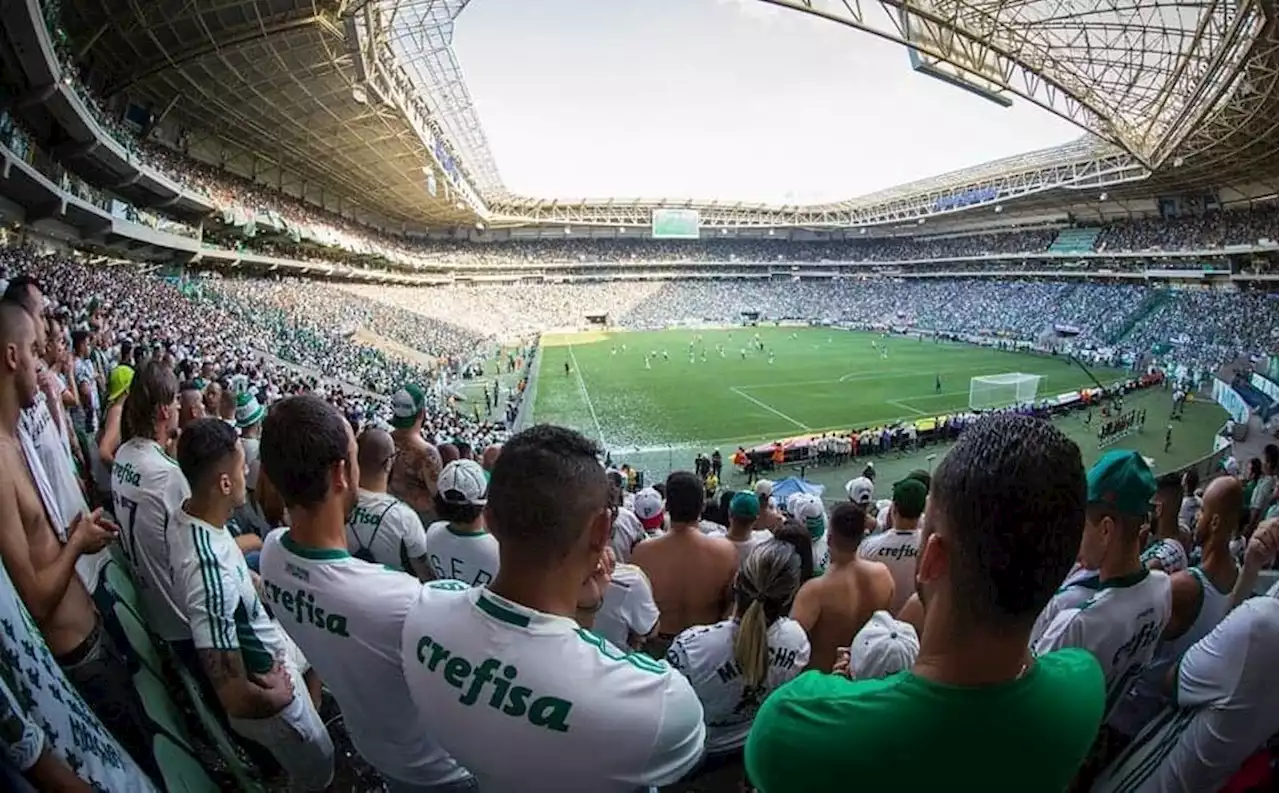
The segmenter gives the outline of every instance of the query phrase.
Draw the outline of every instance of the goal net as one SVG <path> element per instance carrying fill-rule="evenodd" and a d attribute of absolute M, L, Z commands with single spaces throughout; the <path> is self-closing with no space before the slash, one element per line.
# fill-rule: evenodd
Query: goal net
<path fill-rule="evenodd" d="M 970 410 L 984 410 L 1035 401 L 1041 376 L 1022 373 L 1001 374 L 975 377 L 971 378 L 969 404 Z"/>

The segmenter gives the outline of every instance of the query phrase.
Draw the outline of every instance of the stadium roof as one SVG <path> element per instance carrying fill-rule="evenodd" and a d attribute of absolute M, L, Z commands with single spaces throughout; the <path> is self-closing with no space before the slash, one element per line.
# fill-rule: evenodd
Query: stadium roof
<path fill-rule="evenodd" d="M 1008 158 L 830 205 L 768 206 L 680 200 L 613 199 L 549 201 L 506 193 L 451 47 L 454 21 L 469 0 L 149 0 L 65 0 L 64 22 L 76 50 L 107 76 L 106 91 L 125 90 L 192 132 L 216 135 L 346 197 L 363 215 L 396 219 L 411 227 L 548 223 L 645 225 L 654 206 L 699 208 L 705 225 L 837 227 L 890 222 L 998 202 L 1026 206 L 1060 204 L 1104 189 L 1117 199 L 1252 184 L 1274 193 L 1277 169 L 1277 73 L 1275 5 L 1265 0 L 912 0 L 758 0 L 906 44 L 929 71 L 996 99 L 1031 101 L 1080 125 L 1087 135 L 1072 144 Z"/>

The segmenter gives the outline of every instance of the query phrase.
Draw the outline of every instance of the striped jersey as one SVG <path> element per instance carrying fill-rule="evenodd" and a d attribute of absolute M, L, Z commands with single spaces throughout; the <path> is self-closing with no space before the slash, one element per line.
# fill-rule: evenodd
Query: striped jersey
<path fill-rule="evenodd" d="M 367 562 L 384 565 L 394 569 L 412 573 L 411 560 L 418 559 L 425 555 L 425 532 L 417 513 L 406 503 L 388 494 L 359 489 L 356 504 L 347 518 L 346 531 L 348 550 L 354 556 Z"/>
<path fill-rule="evenodd" d="M 170 545 L 174 573 L 173 592 L 189 620 L 191 637 L 196 648 L 240 652 L 246 670 L 254 675 L 268 672 L 276 660 L 283 662 L 296 657 L 287 637 L 264 607 L 255 588 L 243 554 L 229 532 L 179 510 Z"/>
<path fill-rule="evenodd" d="M 1188 571 L 1199 587 L 1198 609 L 1194 621 L 1179 637 L 1158 643 L 1152 663 L 1124 697 L 1110 720 L 1112 727 L 1129 737 L 1135 734 L 1167 703 L 1165 683 L 1169 670 L 1191 646 L 1210 633 L 1230 611 L 1231 592 L 1218 590 L 1199 567 L 1191 567 Z"/>
<path fill-rule="evenodd" d="M 659 612 L 653 597 L 651 585 L 646 574 L 639 567 L 628 564 L 618 564 L 615 568 L 601 606 L 594 619 L 592 630 L 622 650 L 629 650 L 629 635 L 647 636 L 656 626 L 659 618 Z"/>
<path fill-rule="evenodd" d="M 1171 588 L 1168 575 L 1144 569 L 1135 574 L 1095 584 L 1096 591 L 1080 604 L 1060 610 L 1039 633 L 1032 632 L 1030 645 L 1037 657 L 1067 646 L 1088 649 L 1098 661 L 1107 684 L 1105 718 L 1112 713 L 1120 699 L 1152 660 L 1157 645 L 1171 614 Z M 1076 586 L 1070 588 L 1073 598 Z M 1052 600 L 1047 609 L 1055 606 Z"/>
<path fill-rule="evenodd" d="M 1157 714 L 1097 781 L 1093 793 L 1192 793 L 1220 790 L 1246 758 L 1278 731 L 1276 701 L 1280 693 L 1276 671 L 1280 641 L 1280 611 L 1272 598 L 1252 597 L 1233 611 L 1206 636 L 1189 648 L 1178 663 L 1175 700 Z"/>
<path fill-rule="evenodd" d="M 707 730 L 706 751 L 710 753 L 730 751 L 741 747 L 746 741 L 759 706 L 772 691 L 801 673 L 810 659 L 810 643 L 804 629 L 794 620 L 783 616 L 769 626 L 767 633 L 767 672 L 763 684 L 756 687 L 748 686 L 734 657 L 734 644 L 739 626 L 736 620 L 730 619 L 711 625 L 692 627 L 681 632 L 671 644 L 666 657 L 669 663 L 687 677 L 702 703 Z"/>
<path fill-rule="evenodd" d="M 424 544 L 429 563 L 437 579 L 447 579 L 461 581 L 469 586 L 483 586 L 495 579 L 499 568 L 499 551 L 497 539 L 485 530 L 473 532 L 460 531 L 447 521 L 437 521 L 428 528 Z"/>
<path fill-rule="evenodd" d="M 111 476 L 113 512 L 122 532 L 121 547 L 138 583 L 150 627 L 167 642 L 191 639 L 179 593 L 172 593 L 174 574 L 170 559 L 177 558 L 171 552 L 170 546 L 182 504 L 190 495 L 188 484 L 177 463 L 152 439 L 136 437 L 121 444 L 114 457 Z"/>
<path fill-rule="evenodd" d="M 280 619 L 280 626 L 312 660 L 317 672 L 340 706 L 348 734 L 360 755 L 386 776 L 404 784 L 427 787 L 448 784 L 468 775 L 435 740 L 432 734 L 445 728 L 412 702 L 401 664 L 400 639 L 408 609 L 418 599 L 422 586 L 415 577 L 357 559 L 345 551 L 306 547 L 293 541 L 288 529 L 276 529 L 265 538 L 260 561 L 264 600 Z"/>
<path fill-rule="evenodd" d="M 705 735 L 702 707 L 687 680 L 666 663 L 639 654 L 627 653 L 567 617 L 537 611 L 503 598 L 484 587 L 470 587 L 459 581 L 433 581 L 424 586 L 406 619 L 401 645 L 402 661 L 413 702 L 446 728 L 436 735 L 442 746 L 473 773 L 485 793 L 633 793 L 639 788 L 672 784 L 699 763 Z"/>

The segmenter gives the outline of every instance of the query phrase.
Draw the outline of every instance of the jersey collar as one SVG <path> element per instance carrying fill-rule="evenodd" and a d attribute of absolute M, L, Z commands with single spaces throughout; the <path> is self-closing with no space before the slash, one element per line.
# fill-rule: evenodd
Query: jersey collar
<path fill-rule="evenodd" d="M 511 627 L 523 629 L 531 632 L 548 633 L 566 632 L 578 628 L 577 623 L 571 619 L 534 610 L 499 596 L 484 588 L 476 587 L 473 591 L 475 595 L 475 607 L 488 618 Z"/>
<path fill-rule="evenodd" d="M 351 557 L 346 549 L 326 548 L 316 548 L 299 544 L 292 539 L 288 530 L 281 534 L 279 542 L 289 552 L 299 557 L 314 561 L 340 561 Z"/>

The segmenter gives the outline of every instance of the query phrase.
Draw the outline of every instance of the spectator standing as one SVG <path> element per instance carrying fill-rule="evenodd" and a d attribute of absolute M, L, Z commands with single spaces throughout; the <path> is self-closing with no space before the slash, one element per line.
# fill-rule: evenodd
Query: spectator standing
<path fill-rule="evenodd" d="M 698 763 L 705 735 L 701 705 L 686 679 L 664 662 L 624 652 L 579 625 L 598 609 L 611 563 L 609 486 L 595 444 L 573 431 L 542 424 L 511 437 L 493 471 L 486 508 L 487 524 L 499 542 L 501 561 L 497 577 L 488 587 L 471 587 L 456 581 L 429 582 L 406 620 L 401 653 L 411 694 L 420 709 L 449 726 L 439 737 L 443 746 L 476 775 L 482 790 L 503 793 L 538 790 L 572 793 L 605 793 L 670 784 Z"/>
<path fill-rule="evenodd" d="M 640 568 L 630 564 L 618 563 L 614 568 L 601 607 L 592 624 L 592 630 L 624 651 L 638 651 L 657 634 L 659 614 L 648 578 Z"/>
<path fill-rule="evenodd" d="M 870 536 L 863 540 L 858 552 L 859 556 L 870 561 L 883 563 L 889 570 L 894 579 L 894 594 L 888 610 L 896 614 L 915 591 L 916 560 L 921 539 L 920 520 L 926 505 L 928 490 L 925 484 L 914 478 L 908 478 L 894 484 L 890 516 L 891 528 L 884 532 Z"/>
<path fill-rule="evenodd" d="M 911 670 L 877 680 L 854 681 L 810 671 L 777 690 L 761 707 L 746 746 L 746 765 L 751 780 L 762 793 L 843 789 L 853 778 L 868 789 L 975 790 L 1026 793 L 1064 790 L 1092 742 L 1103 711 L 1103 681 L 1097 662 L 1085 651 L 1065 650 L 1034 658 L 1027 651 L 1031 625 L 1071 566 L 1077 552 L 1084 518 L 1084 476 L 1078 447 L 1045 421 L 1004 413 L 978 420 L 962 435 L 936 470 L 918 560 L 918 587 L 926 611 L 919 656 Z M 930 746 L 928 762 L 912 762 L 922 746 Z M 982 729 L 974 729 L 975 714 L 982 714 Z"/>
<path fill-rule="evenodd" d="M 689 679 L 702 704 L 707 731 L 705 766 L 719 766 L 728 758 L 738 758 L 760 704 L 774 689 L 798 675 L 809 661 L 810 642 L 800 624 L 786 616 L 801 582 L 801 559 L 794 548 L 783 540 L 770 540 L 755 546 L 742 562 L 734 583 L 734 611 L 731 617 L 715 624 L 688 628 L 676 637 L 666 655 L 667 661 Z"/>
<path fill-rule="evenodd" d="M 438 450 L 424 439 L 422 431 L 426 413 L 425 394 L 419 386 L 407 383 L 392 396 L 392 434 L 397 454 L 389 478 L 389 492 L 406 503 L 417 512 L 422 525 L 427 526 L 436 520 L 433 504 L 439 474 L 443 465 Z"/>
<path fill-rule="evenodd" d="M 1162 571 L 1170 575 L 1185 569 L 1188 565 L 1186 541 L 1179 517 L 1182 486 L 1176 474 L 1168 474 L 1158 479 L 1154 505 L 1154 537 L 1141 556 L 1141 560 L 1149 569 Z"/>
<path fill-rule="evenodd" d="M 416 512 L 408 505 L 387 492 L 389 475 L 396 457 L 395 446 L 390 434 L 376 427 L 368 427 L 360 435 L 358 441 L 359 487 L 355 503 L 347 517 L 347 548 L 354 557 L 366 562 L 379 564 L 413 575 L 421 581 L 431 580 L 432 574 L 427 555 L 425 532 Z"/>
<path fill-rule="evenodd" d="M 385 777 L 390 793 L 462 793 L 475 790 L 475 782 L 432 737 L 442 729 L 413 704 L 401 663 L 400 643 L 406 615 L 422 589 L 413 577 L 349 555 L 345 518 L 355 505 L 362 471 L 349 425 L 335 409 L 316 396 L 296 396 L 275 405 L 263 426 L 262 469 L 277 486 L 291 516 L 291 527 L 272 532 L 265 540 L 260 563 L 264 592 L 274 607 L 296 616 L 280 624 L 311 660 L 342 709 L 345 727 L 357 751 Z"/>
<path fill-rule="evenodd" d="M 1189 527 L 1196 525 L 1196 518 L 1201 506 L 1201 499 L 1197 491 L 1199 487 L 1199 474 L 1193 469 L 1189 469 L 1184 473 L 1182 481 L 1183 489 L 1183 497 L 1179 509 L 1179 523 Z"/>
<path fill-rule="evenodd" d="M 487 500 L 488 480 L 479 464 L 471 460 L 459 459 L 446 465 L 440 475 L 438 489 L 435 499 L 435 511 L 442 519 L 428 528 L 423 548 L 435 578 L 457 580 L 472 586 L 484 586 L 495 579 L 500 567 L 500 553 L 497 539 L 485 529 L 484 508 Z"/>
<path fill-rule="evenodd" d="M 678 633 L 694 625 L 714 624 L 726 615 L 732 602 L 732 583 L 737 571 L 738 555 L 733 544 L 723 538 L 707 536 L 700 531 L 699 524 L 703 503 L 703 488 L 696 475 L 690 472 L 674 472 L 666 479 L 666 508 L 671 520 L 670 528 L 665 534 L 639 544 L 633 551 L 632 561 L 645 572 L 652 584 L 655 599 L 661 615 L 656 655 L 665 655 L 666 648 Z"/>
<path fill-rule="evenodd" d="M 1257 480 L 1257 484 L 1253 488 L 1250 504 L 1250 528 L 1257 526 L 1272 505 L 1276 503 L 1277 493 L 1277 474 L 1280 463 L 1280 447 L 1275 444 L 1269 444 L 1264 448 L 1263 463 L 1263 476 Z"/>
<path fill-rule="evenodd" d="M 726 538 L 733 543 L 738 555 L 739 565 L 755 546 L 772 538 L 771 531 L 752 529 L 759 515 L 759 501 L 753 492 L 744 492 L 735 493 L 729 503 L 728 517 L 729 523 Z"/>
<path fill-rule="evenodd" d="M 235 508 L 243 504 L 246 495 L 244 450 L 235 429 L 220 419 L 206 418 L 190 424 L 178 439 L 178 463 L 193 492 L 180 509 L 169 544 L 174 594 L 189 621 L 192 640 L 202 670 L 237 733 L 265 747 L 287 772 L 294 789 L 323 790 L 333 777 L 333 745 L 310 697 L 300 667 L 300 653 L 261 603 L 243 553 L 226 527 Z"/>
<path fill-rule="evenodd" d="M 883 563 L 859 558 L 858 549 L 866 533 L 875 524 L 863 508 L 852 502 L 843 502 L 831 512 L 829 534 L 830 564 L 821 576 L 803 584 L 795 600 L 791 615 L 809 635 L 812 647 L 808 668 L 830 673 L 835 665 L 839 648 L 846 647 L 874 612 L 888 609 L 893 598 L 894 584 L 892 574 Z"/>

